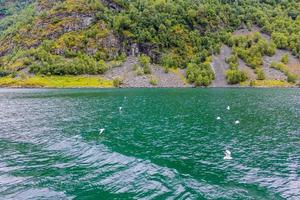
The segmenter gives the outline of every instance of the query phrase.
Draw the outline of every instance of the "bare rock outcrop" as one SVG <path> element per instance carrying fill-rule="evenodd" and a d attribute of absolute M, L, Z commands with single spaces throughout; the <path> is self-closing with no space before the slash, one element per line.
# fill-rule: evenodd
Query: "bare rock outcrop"
<path fill-rule="evenodd" d="M 231 50 L 228 46 L 224 45 L 221 47 L 220 54 L 218 55 L 213 55 L 213 59 L 211 65 L 212 68 L 215 74 L 215 79 L 212 84 L 211 86 L 214 87 L 228 87 L 229 85 L 227 83 L 225 75 L 226 70 L 230 68 L 229 67 L 227 63 L 225 62 L 226 58 L 230 56 L 231 54 Z"/>
<path fill-rule="evenodd" d="M 113 68 L 107 72 L 106 72 L 104 76 L 109 79 L 121 78 L 123 81 L 122 87 L 128 88 L 153 87 L 193 87 L 184 81 L 185 74 L 184 70 L 179 70 L 175 73 L 171 71 L 169 73 L 165 73 L 162 67 L 157 65 L 150 65 L 151 71 L 151 75 L 137 75 L 134 69 L 134 65 L 139 65 L 137 57 L 130 56 L 122 66 Z M 151 76 L 157 80 L 157 85 L 152 85 L 150 82 Z"/>

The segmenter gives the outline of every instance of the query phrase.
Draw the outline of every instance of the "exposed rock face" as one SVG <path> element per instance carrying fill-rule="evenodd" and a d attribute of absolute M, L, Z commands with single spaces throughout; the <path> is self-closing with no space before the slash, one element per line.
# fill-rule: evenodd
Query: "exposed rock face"
<path fill-rule="evenodd" d="M 122 7 L 118 4 L 112 0 L 102 0 L 102 3 L 111 9 L 117 11 L 121 11 L 122 9 Z"/>
<path fill-rule="evenodd" d="M 27 37 L 39 39 L 49 38 L 50 39 L 54 39 L 63 34 L 67 32 L 80 30 L 85 28 L 89 26 L 92 22 L 93 18 L 89 15 L 83 14 L 74 14 L 76 13 L 64 16 L 53 16 L 44 20 L 40 21 L 38 21 L 32 29 L 28 32 L 22 32 L 22 37 Z M 51 20 L 55 17 L 56 17 L 60 20 L 56 23 L 51 22 Z M 42 41 L 37 41 L 33 46 L 37 45 Z M 39 30 L 45 30 L 40 32 L 39 31 Z"/>
<path fill-rule="evenodd" d="M 108 55 L 109 59 L 115 59 L 118 55 L 120 51 L 121 47 L 120 41 L 118 39 L 112 32 L 110 32 L 107 37 L 104 38 L 100 40 L 97 40 L 98 45 L 101 46 L 102 46 L 102 48 L 106 50 L 106 52 Z"/>
<path fill-rule="evenodd" d="M 4 18 L 6 16 L 2 13 L 0 13 L 0 19 Z"/>
<path fill-rule="evenodd" d="M 40 45 L 44 39 L 55 39 L 67 32 L 76 31 L 84 29 L 91 25 L 93 22 L 93 16 L 90 14 L 68 13 L 61 13 L 63 14 L 58 14 L 48 17 L 44 19 L 37 19 L 32 27 L 28 27 L 19 31 L 18 36 L 19 40 L 15 40 L 11 41 L 9 38 L 1 40 L 0 43 L 1 46 L 5 46 L 6 48 L 2 50 L 0 47 L 0 56 L 4 55 L 11 52 L 11 51 L 15 46 L 19 46 L 27 48 L 36 47 Z M 59 19 L 56 23 L 55 19 Z"/>
<path fill-rule="evenodd" d="M 143 54 L 147 55 L 152 58 L 151 59 L 151 60 L 156 63 L 160 60 L 160 54 L 162 54 L 158 51 L 158 47 L 155 46 L 155 45 L 148 43 L 130 43 L 129 45 L 125 46 L 123 46 L 122 51 L 126 53 L 129 56 L 137 56 Z"/>
<path fill-rule="evenodd" d="M 80 31 L 67 33 L 63 35 L 56 40 L 56 46 L 55 51 L 54 49 L 55 54 L 64 56 L 66 51 L 76 53 L 83 52 L 91 56 L 95 56 L 101 52 L 103 57 L 109 60 L 115 59 L 119 54 L 121 50 L 121 45 L 119 39 L 115 36 L 113 32 L 108 29 L 104 23 L 98 22 L 98 23 L 88 27 L 87 29 Z M 87 36 L 86 32 L 94 32 L 94 34 Z M 72 41 L 70 45 L 68 41 L 67 42 L 64 40 L 68 40 Z"/>
<path fill-rule="evenodd" d="M 218 55 L 214 55 L 213 58 L 211 66 L 215 74 L 215 79 L 212 84 L 212 87 L 224 87 L 229 86 L 227 83 L 225 75 L 226 70 L 230 68 L 229 67 L 227 63 L 225 62 L 226 58 L 230 56 L 231 54 L 231 50 L 228 46 L 224 45 L 223 45 L 220 51 L 220 54 Z"/>
<path fill-rule="evenodd" d="M 148 43 L 143 43 L 139 44 L 139 51 L 151 57 L 152 61 L 157 62 L 159 61 L 160 57 L 160 52 L 158 51 L 158 47 L 155 46 L 155 45 Z"/>
<path fill-rule="evenodd" d="M 135 42 L 133 45 L 132 43 L 130 50 L 131 48 L 130 53 L 130 55 L 133 56 L 138 56 L 139 54 L 139 49 L 137 44 Z"/>
<path fill-rule="evenodd" d="M 42 0 L 38 0 L 37 7 L 37 11 L 39 12 L 48 10 L 48 11 L 52 8 L 53 8 L 54 5 L 59 2 L 63 2 L 63 0 L 46 0 L 48 1 Z"/>

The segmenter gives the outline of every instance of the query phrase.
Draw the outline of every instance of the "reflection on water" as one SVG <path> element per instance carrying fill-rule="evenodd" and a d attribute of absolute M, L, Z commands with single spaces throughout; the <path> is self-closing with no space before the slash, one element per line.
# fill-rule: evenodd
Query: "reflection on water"
<path fill-rule="evenodd" d="M 153 89 L 99 90 L 44 90 L 0 89 L 0 199 L 166 199 L 300 199 L 300 130 L 299 126 L 300 108 L 300 91 L 292 89 Z M 232 160 L 223 160 L 225 148 L 232 152 Z M 99 128 L 105 128 L 104 134 L 99 135 Z M 233 124 L 238 118 L 240 125 Z M 231 108 L 229 112 L 226 108 L 228 104 Z M 215 120 L 219 115 L 221 120 Z"/>

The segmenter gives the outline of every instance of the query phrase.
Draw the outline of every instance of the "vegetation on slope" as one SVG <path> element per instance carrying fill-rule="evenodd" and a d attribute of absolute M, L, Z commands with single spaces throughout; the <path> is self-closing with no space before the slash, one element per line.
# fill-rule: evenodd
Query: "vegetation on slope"
<path fill-rule="evenodd" d="M 239 57 L 250 67 L 254 69 L 257 75 L 257 79 L 260 80 L 264 80 L 265 78 L 264 72 L 261 68 L 263 64 L 263 56 L 268 55 L 266 56 L 271 56 L 275 54 L 276 48 L 276 47 L 273 41 L 269 42 L 264 38 L 262 37 L 260 33 L 256 32 L 248 35 L 239 35 L 230 37 L 227 41 L 226 41 L 229 46 L 231 46 L 234 54 L 235 55 Z M 237 63 L 230 62 L 229 65 L 236 65 L 233 67 L 237 67 Z M 242 80 L 238 80 L 235 82 L 240 82 L 245 81 L 245 78 L 242 78 Z M 237 75 L 241 74 L 241 72 L 235 72 Z"/>
<path fill-rule="evenodd" d="M 295 83 L 297 78 L 296 75 L 293 74 L 289 72 L 288 68 L 286 66 L 283 62 L 278 63 L 276 62 L 272 62 L 271 65 L 272 68 L 279 70 L 284 73 L 287 77 L 287 81 L 290 83 Z"/>
<path fill-rule="evenodd" d="M 25 0 L 21 1 L 5 0 L 0 0 L 1 9 L 0 14 L 0 77 L 26 69 L 35 75 L 63 75 L 102 74 L 111 67 L 120 64 L 131 51 L 134 46 L 138 48 L 140 53 L 150 57 L 152 62 L 161 64 L 167 72 L 169 68 L 187 68 L 187 80 L 198 86 L 208 86 L 215 78 L 209 62 L 211 54 L 218 54 L 223 42 L 233 47 L 233 56 L 237 56 L 244 60 L 247 65 L 255 69 L 259 80 L 263 80 L 265 76 L 261 68 L 263 55 L 274 55 L 276 48 L 288 49 L 300 58 L 300 4 L 295 0 L 286 1 L 264 0 L 260 1 L 194 0 L 134 0 L 130 1 L 122 0 L 53 0 L 49 1 L 41 0 Z M 233 31 L 245 25 L 249 28 L 254 25 L 260 26 L 261 30 L 271 36 L 271 41 L 269 42 L 257 33 L 245 36 L 231 36 Z M 247 75 L 236 67 L 236 63 L 230 63 L 231 67 L 227 74 L 227 80 L 231 83 L 237 83 L 247 80 Z"/>
<path fill-rule="evenodd" d="M 235 53 L 228 58 L 227 57 L 226 61 L 229 66 L 229 68 L 226 72 L 226 79 L 229 84 L 237 84 L 245 81 L 249 78 L 248 77 L 247 73 L 238 69 L 239 65 L 238 61 L 238 57 Z"/>

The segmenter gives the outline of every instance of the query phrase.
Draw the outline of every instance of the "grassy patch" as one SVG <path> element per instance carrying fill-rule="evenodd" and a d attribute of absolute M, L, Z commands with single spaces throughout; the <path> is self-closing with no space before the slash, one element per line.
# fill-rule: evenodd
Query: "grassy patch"
<path fill-rule="evenodd" d="M 251 81 L 248 81 L 241 83 L 241 86 L 245 86 L 262 87 L 291 87 L 295 85 L 290 83 L 289 83 L 285 81 L 279 80 L 255 80 Z"/>
<path fill-rule="evenodd" d="M 65 88 L 87 87 L 99 87 L 104 88 L 113 87 L 113 82 L 109 80 L 104 79 L 100 77 L 92 76 L 44 76 L 46 77 L 38 76 L 28 78 L 24 79 L 20 78 L 16 78 L 6 77 L 0 78 L 0 87 L 32 87 L 36 88 L 41 87 Z"/>

